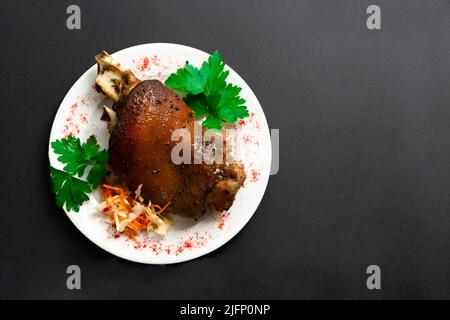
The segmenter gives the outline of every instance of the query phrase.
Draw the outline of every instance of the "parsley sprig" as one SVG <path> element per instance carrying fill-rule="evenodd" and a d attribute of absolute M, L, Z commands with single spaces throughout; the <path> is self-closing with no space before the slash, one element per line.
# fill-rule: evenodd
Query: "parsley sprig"
<path fill-rule="evenodd" d="M 67 172 L 56 169 L 50 166 L 50 174 L 52 182 L 53 191 L 55 195 L 57 205 L 62 208 L 65 204 L 68 211 L 72 210 L 78 212 L 81 204 L 89 199 L 87 193 L 92 192 L 90 185 L 85 181 L 76 178 Z"/>
<path fill-rule="evenodd" d="M 108 154 L 106 150 L 101 150 L 94 136 L 89 137 L 86 142 L 82 144 L 79 138 L 71 136 L 66 138 L 54 141 L 51 144 L 55 154 L 59 155 L 58 160 L 65 165 L 62 171 L 50 166 L 50 174 L 53 190 L 55 194 L 57 206 L 62 207 L 65 205 L 67 210 L 72 210 L 78 212 L 81 204 L 89 199 L 87 194 L 97 187 L 101 182 L 106 172 L 105 165 L 108 158 Z M 87 181 L 79 179 L 84 175 L 89 166 L 89 170 L 86 179 Z"/>
<path fill-rule="evenodd" d="M 230 72 L 224 70 L 225 64 L 219 52 L 215 51 L 202 65 L 200 70 L 188 63 L 184 67 L 177 70 L 176 73 L 171 74 L 164 84 L 173 89 L 188 94 L 183 98 L 186 103 L 194 112 L 196 118 L 206 117 L 202 124 L 203 127 L 220 130 L 222 126 L 222 122 L 228 122 L 233 123 L 238 120 L 249 116 L 248 108 L 245 105 L 245 100 L 239 96 L 242 88 L 225 82 Z"/>

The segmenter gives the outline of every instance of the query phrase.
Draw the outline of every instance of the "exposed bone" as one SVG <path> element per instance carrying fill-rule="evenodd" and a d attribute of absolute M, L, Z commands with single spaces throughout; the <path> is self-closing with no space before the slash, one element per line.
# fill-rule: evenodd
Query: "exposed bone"
<path fill-rule="evenodd" d="M 118 121 L 116 112 L 107 106 L 103 104 L 103 108 L 109 118 L 110 119 L 107 119 L 108 124 L 108 128 L 109 132 L 111 132 L 113 127 L 117 124 L 117 120 Z"/>
<path fill-rule="evenodd" d="M 98 70 L 96 80 L 97 85 L 104 94 L 114 102 L 119 101 L 122 97 L 127 95 L 132 89 L 136 85 L 141 81 L 135 76 L 131 70 L 122 70 L 120 64 L 110 55 L 105 51 L 104 51 L 95 57 L 98 66 Z"/>

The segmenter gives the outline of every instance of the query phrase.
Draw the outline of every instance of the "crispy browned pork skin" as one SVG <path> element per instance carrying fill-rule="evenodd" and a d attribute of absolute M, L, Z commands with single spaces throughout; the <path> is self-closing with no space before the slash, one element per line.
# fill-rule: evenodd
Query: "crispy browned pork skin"
<path fill-rule="evenodd" d="M 229 165 L 223 164 L 183 164 L 177 165 L 172 162 L 171 155 L 172 149 L 179 142 L 171 141 L 172 132 L 177 129 L 184 128 L 188 129 L 194 138 L 194 121 L 193 113 L 180 97 L 172 90 L 164 86 L 159 80 L 147 80 L 139 83 L 126 95 L 122 94 L 114 107 L 117 116 L 116 123 L 112 129 L 109 145 L 109 164 L 114 174 L 123 179 L 130 190 L 135 190 L 142 184 L 141 195 L 146 200 L 164 204 L 170 201 L 173 212 L 179 215 L 196 218 L 204 214 L 207 208 L 217 211 L 228 210 L 233 203 L 236 194 L 245 181 L 245 173 L 242 163 L 236 162 Z"/>

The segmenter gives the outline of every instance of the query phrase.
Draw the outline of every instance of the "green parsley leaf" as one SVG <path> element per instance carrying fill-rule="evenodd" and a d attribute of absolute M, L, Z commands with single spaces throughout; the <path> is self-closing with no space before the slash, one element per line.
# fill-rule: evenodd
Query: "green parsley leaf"
<path fill-rule="evenodd" d="M 96 157 L 99 151 L 99 146 L 97 143 L 97 141 L 94 135 L 91 135 L 87 140 L 82 146 L 82 152 L 85 159 L 88 160 L 92 159 Z"/>
<path fill-rule="evenodd" d="M 78 212 L 81 204 L 89 199 L 88 194 L 91 190 L 89 183 L 85 181 L 78 179 L 74 177 L 70 174 L 66 172 L 56 169 L 50 166 L 50 173 L 52 184 L 53 191 L 55 194 L 56 202 L 59 207 L 63 208 L 65 204 L 67 210 L 72 210 Z"/>
<path fill-rule="evenodd" d="M 208 96 L 219 92 L 225 88 L 226 84 L 225 80 L 228 77 L 229 71 L 224 71 L 225 64 L 223 61 L 221 56 L 217 50 L 208 59 L 208 63 L 204 62 L 200 71 L 205 76 L 207 75 L 204 92 L 205 95 Z"/>
<path fill-rule="evenodd" d="M 70 136 L 64 139 L 53 141 L 51 145 L 55 153 L 59 155 L 58 159 L 61 163 L 65 164 L 64 171 L 72 175 L 78 175 L 78 177 L 83 176 L 87 167 L 92 166 L 87 178 L 88 182 L 95 188 L 99 185 L 105 174 L 105 165 L 108 158 L 108 154 L 106 150 L 99 151 L 100 147 L 97 143 L 96 139 L 93 135 L 83 144 L 81 144 L 80 139 Z"/>
<path fill-rule="evenodd" d="M 224 90 L 223 89 L 222 95 L 215 111 L 220 120 L 233 123 L 238 120 L 249 116 L 248 109 L 244 106 L 245 100 L 240 98 L 239 94 L 241 90 L 239 87 L 228 84 Z"/>
<path fill-rule="evenodd" d="M 171 88 L 179 91 L 188 93 L 193 94 L 199 94 L 204 90 L 206 79 L 199 71 L 198 69 L 188 63 L 186 63 L 185 67 L 178 69 L 176 73 L 170 75 L 168 79 L 165 82 L 166 85 Z"/>
<path fill-rule="evenodd" d="M 57 205 L 61 208 L 65 206 L 68 211 L 72 210 L 78 212 L 81 204 L 89 199 L 88 194 L 101 183 L 106 173 L 105 165 L 108 158 L 108 154 L 106 150 L 101 150 L 94 135 L 88 138 L 86 143 L 82 144 L 79 138 L 70 136 L 60 140 L 53 141 L 51 145 L 55 153 L 59 155 L 58 159 L 61 163 L 65 164 L 64 171 L 56 169 L 50 166 L 50 174 L 53 191 L 55 195 Z M 75 177 L 77 175 L 82 177 L 89 166 L 90 168 L 87 177 L 87 181 L 82 180 Z"/>
<path fill-rule="evenodd" d="M 102 181 L 106 173 L 106 171 L 104 163 L 95 163 L 97 164 L 93 165 L 87 177 L 87 180 L 92 186 L 94 190 Z"/>
<path fill-rule="evenodd" d="M 66 164 L 64 170 L 72 174 L 77 174 L 80 176 L 82 176 L 86 167 L 88 164 L 84 158 L 83 154 L 83 150 L 81 146 L 80 139 L 69 135 L 66 139 L 57 140 L 51 143 L 51 145 L 55 153 L 59 155 L 58 160 L 62 163 Z"/>
<path fill-rule="evenodd" d="M 220 120 L 215 117 L 216 116 L 211 115 L 210 114 L 202 124 L 202 126 L 206 127 L 210 129 L 215 129 L 219 130 L 221 129 L 221 125 Z"/>
<path fill-rule="evenodd" d="M 188 94 L 184 99 L 184 100 L 189 107 L 194 111 L 194 114 L 196 118 L 200 118 L 208 114 L 209 113 L 208 108 L 207 102 L 204 95 L 196 95 Z"/>
<path fill-rule="evenodd" d="M 189 107 L 194 111 L 196 118 L 206 117 L 202 124 L 203 127 L 220 130 L 222 121 L 233 123 L 239 119 L 244 118 L 249 116 L 248 110 L 244 104 L 245 100 L 240 97 L 241 88 L 225 83 L 230 71 L 224 71 L 225 65 L 219 52 L 215 51 L 202 65 L 199 70 L 188 63 L 184 67 L 177 70 L 177 72 L 169 76 L 165 83 L 170 88 L 186 93 L 184 100 Z"/>

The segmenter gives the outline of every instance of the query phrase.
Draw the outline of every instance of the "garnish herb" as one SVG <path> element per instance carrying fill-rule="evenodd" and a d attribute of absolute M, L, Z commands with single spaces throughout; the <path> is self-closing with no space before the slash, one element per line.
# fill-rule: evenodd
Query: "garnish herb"
<path fill-rule="evenodd" d="M 67 210 L 72 210 L 78 212 L 81 204 L 89 199 L 87 193 L 92 191 L 90 186 L 88 182 L 78 179 L 74 177 L 68 173 L 54 168 L 50 166 L 50 174 L 52 182 L 53 190 L 55 194 L 56 202 L 58 206 L 62 208 L 65 204 Z"/>
<path fill-rule="evenodd" d="M 200 70 L 193 66 L 187 62 L 185 66 L 169 76 L 165 83 L 169 87 L 173 89 L 188 94 L 183 98 L 187 105 L 194 111 L 196 118 L 206 117 L 202 124 L 203 127 L 220 130 L 223 122 L 233 123 L 238 120 L 249 116 L 248 109 L 244 104 L 245 100 L 240 97 L 241 88 L 225 82 L 229 72 L 224 70 L 225 65 L 219 52 L 215 51 L 202 65 Z"/>
<path fill-rule="evenodd" d="M 108 158 L 108 154 L 106 150 L 101 150 L 94 136 L 89 137 L 83 145 L 79 138 L 70 136 L 66 138 L 52 142 L 51 145 L 55 153 L 59 155 L 58 160 L 65 165 L 63 171 L 54 168 L 50 166 L 50 174 L 53 190 L 55 194 L 57 206 L 62 207 L 65 205 L 67 210 L 72 210 L 78 212 L 80 205 L 88 199 L 88 194 L 100 184 L 106 172 L 105 165 Z M 78 179 L 84 175 L 89 166 L 87 181 Z"/>

